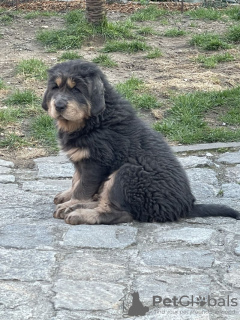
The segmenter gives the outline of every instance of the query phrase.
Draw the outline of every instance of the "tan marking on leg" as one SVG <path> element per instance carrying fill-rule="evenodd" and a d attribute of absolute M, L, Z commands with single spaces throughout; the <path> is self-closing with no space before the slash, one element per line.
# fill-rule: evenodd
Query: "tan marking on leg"
<path fill-rule="evenodd" d="M 76 86 L 76 85 L 75 81 L 71 78 L 69 78 L 68 77 L 67 82 L 68 87 L 72 88 Z"/>
<path fill-rule="evenodd" d="M 117 174 L 117 171 L 116 171 L 110 175 L 108 180 L 104 183 L 102 191 L 100 195 L 99 205 L 98 207 L 99 211 L 108 212 L 109 212 L 110 207 L 108 206 L 110 205 L 109 200 L 109 193 L 114 183 L 116 174 Z"/>
<path fill-rule="evenodd" d="M 80 202 L 78 201 L 80 200 L 74 199 L 70 199 L 70 200 L 63 203 L 57 205 L 56 209 L 53 215 L 55 217 L 53 218 L 58 218 L 63 219 L 65 215 L 65 211 L 67 208 L 72 206 Z"/>
<path fill-rule="evenodd" d="M 77 183 L 80 179 L 79 172 L 76 170 L 73 176 L 72 181 L 72 187 L 64 191 L 57 194 L 54 199 L 54 204 L 58 205 L 59 204 L 69 201 L 71 199 L 72 195 L 73 192 L 76 187 Z"/>
<path fill-rule="evenodd" d="M 80 224 L 90 224 L 88 225 L 98 224 L 100 223 L 99 214 L 95 209 L 78 209 L 70 213 L 65 216 L 65 222 L 69 224 L 75 225 Z"/>
<path fill-rule="evenodd" d="M 90 153 L 89 149 L 85 148 L 73 148 L 67 151 L 67 155 L 68 155 L 71 161 L 76 162 L 83 161 L 81 160 L 90 158 Z"/>
<path fill-rule="evenodd" d="M 56 83 L 58 87 L 60 87 L 62 83 L 62 77 L 58 76 L 60 77 L 58 77 L 55 79 L 55 83 Z"/>

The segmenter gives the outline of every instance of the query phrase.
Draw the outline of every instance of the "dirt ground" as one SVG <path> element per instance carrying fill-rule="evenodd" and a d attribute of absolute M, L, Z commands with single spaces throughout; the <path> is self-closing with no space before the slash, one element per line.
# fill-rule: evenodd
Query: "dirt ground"
<path fill-rule="evenodd" d="M 143 79 L 148 87 L 163 103 L 172 91 L 182 93 L 198 90 L 219 90 L 233 87 L 239 84 L 240 61 L 237 57 L 235 61 L 219 64 L 215 69 L 205 69 L 194 60 L 200 53 L 198 49 L 189 45 L 189 40 L 193 33 L 212 32 L 220 33 L 225 31 L 226 23 L 219 21 L 206 21 L 194 20 L 181 13 L 179 16 L 166 15 L 167 24 L 161 24 L 157 21 L 135 23 L 139 25 L 152 27 L 156 31 L 161 33 L 173 27 L 188 31 L 187 35 L 175 38 L 153 35 L 147 37 L 147 44 L 159 49 L 163 52 L 163 57 L 152 59 L 145 59 L 146 53 L 142 52 L 134 54 L 110 53 L 111 58 L 119 64 L 115 68 L 102 68 L 112 85 L 126 80 L 133 76 Z M 23 13 L 13 15 L 14 19 L 10 25 L 0 24 L 0 62 L 0 77 L 12 90 L 24 88 L 34 89 L 39 96 L 43 95 L 47 83 L 37 80 L 28 80 L 16 75 L 15 66 L 20 60 L 33 58 L 42 59 L 49 67 L 55 64 L 62 53 L 61 51 L 51 53 L 36 40 L 36 34 L 39 29 L 55 29 L 64 28 L 64 16 L 44 17 L 39 17 L 29 20 L 25 19 Z M 80 49 L 74 50 L 86 59 L 91 60 L 98 55 L 104 43 L 97 38 L 89 41 Z M 7 158 L 17 158 L 21 159 L 30 158 L 47 154 L 43 148 L 28 150 L 18 150 L 13 153 L 8 150 L 0 149 L 0 156 Z M 129 14 L 108 10 L 108 19 L 116 21 L 126 18 Z M 164 107 L 153 114 L 141 114 L 150 123 L 163 116 Z M 4 108 L 3 97 L 6 93 L 2 92 L 0 99 L 0 108 Z M 238 56 L 237 49 L 230 49 L 234 56 Z"/>

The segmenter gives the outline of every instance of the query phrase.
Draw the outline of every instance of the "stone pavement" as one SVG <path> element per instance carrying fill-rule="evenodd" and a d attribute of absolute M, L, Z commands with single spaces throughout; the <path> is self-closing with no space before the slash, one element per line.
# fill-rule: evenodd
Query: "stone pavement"
<path fill-rule="evenodd" d="M 177 223 L 154 224 L 133 222 L 128 224 L 108 226 L 104 225 L 94 226 L 83 225 L 72 226 L 51 217 L 54 209 L 53 198 L 56 193 L 65 189 L 70 185 L 73 168 L 63 155 L 55 157 L 41 158 L 34 160 L 35 166 L 31 169 L 17 168 L 12 162 L 0 160 L 1 215 L 0 228 L 0 320 L 25 320 L 32 319 L 43 320 L 120 319 L 127 318 L 132 304 L 131 311 L 138 310 L 141 316 L 134 316 L 130 319 L 155 320 L 170 319 L 197 320 L 240 320 L 240 221 L 228 218 L 198 218 L 181 221 Z M 194 192 L 199 202 L 228 204 L 240 211 L 240 151 L 232 148 L 229 152 L 221 153 L 210 151 L 199 151 L 194 153 L 178 154 L 179 158 L 186 169 Z M 140 302 L 132 297 L 132 292 L 139 292 Z"/>

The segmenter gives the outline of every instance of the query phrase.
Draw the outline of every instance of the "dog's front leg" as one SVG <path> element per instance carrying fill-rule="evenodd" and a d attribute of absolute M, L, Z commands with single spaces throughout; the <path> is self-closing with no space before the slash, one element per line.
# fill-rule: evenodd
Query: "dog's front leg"
<path fill-rule="evenodd" d="M 71 191 L 71 198 L 67 201 L 63 203 L 58 204 L 55 211 L 53 216 L 56 218 L 64 219 L 66 212 L 71 211 L 71 207 L 73 207 L 79 204 L 83 205 L 93 201 L 93 197 L 98 191 L 100 186 L 106 177 L 107 173 L 107 169 L 101 166 L 95 164 L 95 163 L 88 162 L 86 163 L 81 163 L 76 166 L 76 171 L 82 173 L 78 174 L 79 179 L 74 182 Z"/>

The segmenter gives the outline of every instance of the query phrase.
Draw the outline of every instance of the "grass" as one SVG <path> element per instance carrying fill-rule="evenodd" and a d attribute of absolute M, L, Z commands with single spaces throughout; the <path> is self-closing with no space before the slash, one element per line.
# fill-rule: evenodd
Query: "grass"
<path fill-rule="evenodd" d="M 99 55 L 92 60 L 93 62 L 102 65 L 100 66 L 109 67 L 113 67 L 117 66 L 117 63 L 110 58 L 112 57 L 110 57 L 106 54 L 101 54 Z"/>
<path fill-rule="evenodd" d="M 39 103 L 39 99 L 33 91 L 26 89 L 27 90 L 22 90 L 24 91 L 17 90 L 10 95 L 5 101 L 5 102 L 8 106 L 17 105 L 23 106 L 26 105 L 33 105 L 37 103 Z"/>
<path fill-rule="evenodd" d="M 67 51 L 63 53 L 62 54 L 58 59 L 60 61 L 73 60 L 77 59 L 81 59 L 83 57 L 76 52 L 72 51 Z"/>
<path fill-rule="evenodd" d="M 123 40 L 125 41 L 115 41 L 107 42 L 102 50 L 102 52 L 121 52 L 132 53 L 140 51 L 145 51 L 152 48 L 142 41 L 137 40 L 129 41 Z"/>
<path fill-rule="evenodd" d="M 150 5 L 145 8 L 141 9 L 137 11 L 131 15 L 131 20 L 134 21 L 152 21 L 157 20 L 167 15 L 167 10 L 163 9 L 159 9 L 156 5 Z"/>
<path fill-rule="evenodd" d="M 205 119 L 205 115 L 213 110 L 218 111 L 222 110 L 222 115 L 218 117 L 217 121 L 223 121 L 227 123 L 227 125 L 240 125 L 240 117 L 235 117 L 238 113 L 237 111 L 240 101 L 240 87 L 223 91 L 201 92 L 197 92 L 180 96 L 173 98 L 173 106 L 166 117 L 162 122 L 158 122 L 155 126 L 156 131 L 160 131 L 170 139 L 184 144 L 224 141 L 235 141 L 240 138 L 240 129 L 232 130 L 231 128 L 223 127 L 210 127 Z"/>
<path fill-rule="evenodd" d="M 205 50 L 211 51 L 213 50 L 226 49 L 230 47 L 230 45 L 219 36 L 220 35 L 209 33 L 203 33 L 201 34 L 193 35 L 192 40 L 191 38 L 190 43 L 191 45 L 195 45 L 198 47 Z"/>
<path fill-rule="evenodd" d="M 167 37 L 176 37 L 186 35 L 186 31 L 177 29 L 178 28 L 173 28 L 168 30 L 163 34 L 163 35 Z"/>
<path fill-rule="evenodd" d="M 39 142 L 44 146 L 48 148 L 52 151 L 57 151 L 58 149 L 56 135 L 57 135 L 56 130 L 56 128 L 54 122 L 48 115 L 44 113 L 36 117 L 30 124 L 30 132 L 33 138 L 37 140 Z"/>
<path fill-rule="evenodd" d="M 0 90 L 7 88 L 6 87 L 6 86 L 3 80 L 0 78 Z"/>
<path fill-rule="evenodd" d="M 12 148 L 16 149 L 21 147 L 30 145 L 30 144 L 25 138 L 20 136 L 15 133 L 9 133 L 0 138 L 0 148 L 5 148 L 12 149 Z"/>
<path fill-rule="evenodd" d="M 157 108 L 160 106 L 158 101 L 156 97 L 153 95 L 147 92 L 143 81 L 138 79 L 138 78 L 131 77 L 130 79 L 123 83 L 119 83 L 116 87 L 117 91 L 121 93 L 127 100 L 129 100 L 136 109 L 143 109 L 147 110 L 155 108 Z"/>
<path fill-rule="evenodd" d="M 133 23 L 129 20 L 122 22 L 112 22 L 106 21 L 100 26 L 95 27 L 91 24 L 87 22 L 84 12 L 79 10 L 74 10 L 67 13 L 65 19 L 66 25 L 65 29 L 55 30 L 43 30 L 37 33 L 37 39 L 43 44 L 48 47 L 52 48 L 52 50 L 69 50 L 73 49 L 80 48 L 85 40 L 97 35 L 109 40 L 118 39 L 132 39 L 137 37 L 132 33 Z"/>
<path fill-rule="evenodd" d="M 214 68 L 218 65 L 217 64 L 224 62 L 232 61 L 235 59 L 234 56 L 227 52 L 226 53 L 218 54 L 210 55 L 212 56 L 199 55 L 196 61 L 200 63 L 206 68 Z"/>
<path fill-rule="evenodd" d="M 47 67 L 43 61 L 38 59 L 32 58 L 33 59 L 23 60 L 17 64 L 16 68 L 17 74 L 21 74 L 25 76 L 26 77 L 30 77 L 35 78 L 39 80 L 46 80 L 47 78 Z"/>
<path fill-rule="evenodd" d="M 145 26 L 147 27 L 142 27 L 137 30 L 137 33 L 143 36 L 145 36 L 157 34 L 157 32 L 151 27 Z"/>
<path fill-rule="evenodd" d="M 7 25 L 11 24 L 11 21 L 12 23 L 14 19 L 13 15 L 5 14 L 4 14 L 0 16 L 0 23 L 4 23 L 2 24 Z"/>
<path fill-rule="evenodd" d="M 240 24 L 229 27 L 227 31 L 225 36 L 227 40 L 227 41 L 235 43 L 240 43 L 240 25 L 238 25 Z"/>
<path fill-rule="evenodd" d="M 34 19 L 40 17 L 49 17 L 56 16 L 57 14 L 56 12 L 42 11 L 33 11 L 26 13 L 24 16 L 24 18 L 28 20 L 30 19 Z"/>
<path fill-rule="evenodd" d="M 222 19 L 223 14 L 222 11 L 214 9 L 215 8 L 197 8 L 194 10 L 190 10 L 185 13 L 187 15 L 191 17 L 192 18 L 197 19 L 210 20 L 214 20 L 214 21 Z"/>
<path fill-rule="evenodd" d="M 163 55 L 161 51 L 157 48 L 154 49 L 150 51 L 149 52 L 146 56 L 147 59 L 152 59 L 160 57 Z"/>

